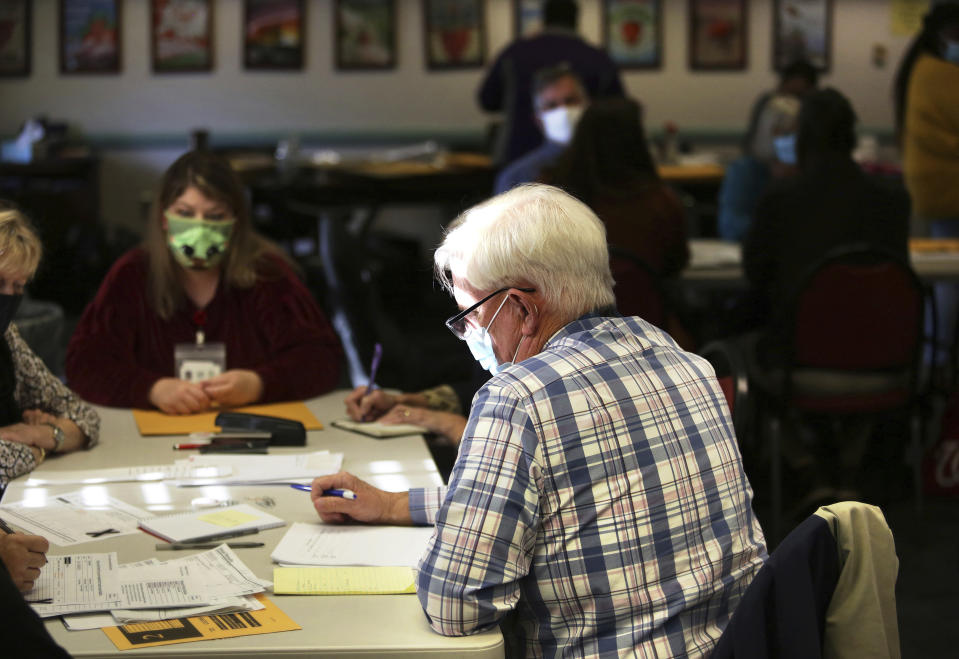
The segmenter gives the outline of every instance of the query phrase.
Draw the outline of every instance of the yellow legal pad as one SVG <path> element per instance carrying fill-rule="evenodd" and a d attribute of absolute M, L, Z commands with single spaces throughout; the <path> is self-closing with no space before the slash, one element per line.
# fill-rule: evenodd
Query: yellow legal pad
<path fill-rule="evenodd" d="M 199 520 L 227 528 L 231 528 L 249 522 L 257 520 L 256 516 L 245 513 L 240 510 L 229 510 L 219 511 L 198 517 Z"/>
<path fill-rule="evenodd" d="M 408 567 L 275 567 L 273 572 L 274 594 L 329 595 L 384 594 L 415 594 L 414 570 Z"/>
<path fill-rule="evenodd" d="M 104 632 L 119 650 L 124 650 L 170 644 L 297 630 L 302 629 L 263 594 L 256 594 L 257 599 L 267 607 L 258 611 L 248 611 L 228 614 L 206 615 L 153 622 L 148 622 L 104 628 Z"/>
<path fill-rule="evenodd" d="M 154 410 L 144 410 L 134 409 L 133 414 L 141 435 L 183 435 L 195 432 L 215 432 L 219 429 L 214 425 L 214 420 L 221 410 L 191 415 L 170 415 Z M 319 430 L 324 427 L 303 402 L 290 402 L 247 406 L 231 409 L 231 411 L 273 416 L 302 422 L 307 430 Z"/>

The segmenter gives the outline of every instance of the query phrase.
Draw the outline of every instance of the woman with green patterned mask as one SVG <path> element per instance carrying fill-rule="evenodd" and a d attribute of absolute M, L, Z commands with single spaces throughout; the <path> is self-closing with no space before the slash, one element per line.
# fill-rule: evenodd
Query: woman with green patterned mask
<path fill-rule="evenodd" d="M 198 217 L 180 215 L 175 210 L 165 212 L 169 245 L 177 262 L 187 268 L 207 269 L 218 265 L 224 257 L 235 221 L 232 217 L 214 220 L 205 216 Z M 197 192 L 195 188 L 189 188 L 186 194 L 192 191 Z M 220 215 L 217 211 L 213 215 Z"/>
<path fill-rule="evenodd" d="M 244 186 L 227 161 L 209 152 L 193 151 L 178 158 L 162 177 L 150 216 L 143 245 L 125 254 L 113 267 L 81 319 L 68 347 L 66 371 L 72 385 L 86 400 L 116 407 L 154 407 L 171 414 L 189 414 L 217 408 L 308 398 L 329 391 L 338 383 L 341 354 L 336 336 L 285 253 L 254 230 Z"/>

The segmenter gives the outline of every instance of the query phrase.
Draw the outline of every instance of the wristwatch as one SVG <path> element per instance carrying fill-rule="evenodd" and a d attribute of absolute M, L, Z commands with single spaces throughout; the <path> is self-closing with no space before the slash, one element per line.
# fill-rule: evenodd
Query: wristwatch
<path fill-rule="evenodd" d="M 65 435 L 63 429 L 53 423 L 45 422 L 53 431 L 53 438 L 55 442 L 54 448 L 48 453 L 59 453 L 65 440 Z"/>

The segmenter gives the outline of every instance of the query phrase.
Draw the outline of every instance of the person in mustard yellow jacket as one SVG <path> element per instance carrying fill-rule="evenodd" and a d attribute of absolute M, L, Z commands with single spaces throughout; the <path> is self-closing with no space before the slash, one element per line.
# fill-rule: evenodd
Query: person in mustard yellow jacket
<path fill-rule="evenodd" d="M 959 3 L 944 3 L 936 6 L 924 17 L 923 28 L 903 57 L 895 82 L 896 126 L 902 154 L 905 184 L 911 196 L 913 220 L 921 226 L 927 226 L 932 237 L 959 238 L 959 102 Z M 936 288 L 939 334 L 947 347 L 954 344 L 956 318 L 959 313 L 959 288 L 954 284 L 938 284 Z"/>

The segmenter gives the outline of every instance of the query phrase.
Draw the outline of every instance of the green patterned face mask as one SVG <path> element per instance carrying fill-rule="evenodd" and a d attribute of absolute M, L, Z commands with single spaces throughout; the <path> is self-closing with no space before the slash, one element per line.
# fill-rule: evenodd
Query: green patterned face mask
<path fill-rule="evenodd" d="M 177 262 L 185 268 L 202 269 L 212 268 L 221 262 L 226 252 L 236 219 L 213 221 L 180 216 L 168 211 L 165 215 L 167 222 L 168 243 Z"/>

